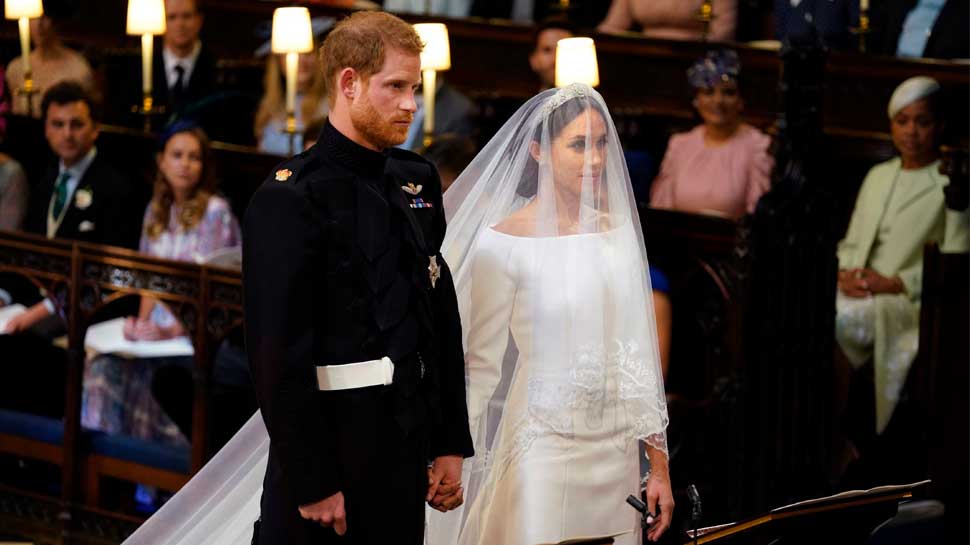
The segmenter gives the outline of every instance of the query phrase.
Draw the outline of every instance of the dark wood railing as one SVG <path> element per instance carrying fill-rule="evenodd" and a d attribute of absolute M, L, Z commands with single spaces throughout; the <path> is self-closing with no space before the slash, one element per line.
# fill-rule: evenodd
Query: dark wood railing
<path fill-rule="evenodd" d="M 242 326 L 241 276 L 238 271 L 152 258 L 127 249 L 58 240 L 51 240 L 33 235 L 0 231 L 0 272 L 19 275 L 51 293 L 68 318 L 68 356 L 64 435 L 61 447 L 62 499 L 68 508 L 79 501 L 81 479 L 87 476 L 86 460 L 91 453 L 85 450 L 80 423 L 82 381 L 85 358 L 84 340 L 87 329 L 109 304 L 129 296 L 151 296 L 168 304 L 185 325 L 194 346 L 194 400 L 190 463 L 190 473 L 180 478 L 168 474 L 166 482 L 183 482 L 203 465 L 210 453 L 207 446 L 211 361 L 217 345 L 233 329 Z M 11 445 L 0 445 L 0 450 L 10 451 Z M 12 453 L 24 456 L 31 453 L 18 451 Z M 102 457 L 101 464 L 111 464 Z"/>

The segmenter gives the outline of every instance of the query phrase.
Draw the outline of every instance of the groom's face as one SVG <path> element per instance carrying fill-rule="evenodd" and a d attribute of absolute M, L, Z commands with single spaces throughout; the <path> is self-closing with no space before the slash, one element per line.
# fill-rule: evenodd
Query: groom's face
<path fill-rule="evenodd" d="M 401 144 L 406 140 L 409 127 L 416 111 L 415 92 L 421 82 L 420 57 L 394 49 L 388 49 L 385 53 L 385 61 L 380 71 L 363 80 L 350 108 L 351 119 L 356 130 L 370 143 L 378 149 L 383 149 Z"/>

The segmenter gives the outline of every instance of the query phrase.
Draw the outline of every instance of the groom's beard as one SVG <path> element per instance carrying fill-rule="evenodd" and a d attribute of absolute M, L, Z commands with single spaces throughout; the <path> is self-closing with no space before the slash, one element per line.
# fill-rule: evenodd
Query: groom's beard
<path fill-rule="evenodd" d="M 395 116 L 389 118 L 379 113 L 367 96 L 365 91 L 350 112 L 352 124 L 357 132 L 366 140 L 381 149 L 397 146 L 406 141 L 410 124 L 413 120 L 413 116 L 410 112 L 402 111 L 397 112 Z"/>

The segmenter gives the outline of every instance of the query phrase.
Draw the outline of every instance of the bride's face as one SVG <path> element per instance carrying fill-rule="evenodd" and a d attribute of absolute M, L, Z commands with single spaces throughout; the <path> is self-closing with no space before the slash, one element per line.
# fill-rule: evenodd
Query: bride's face
<path fill-rule="evenodd" d="M 564 192 L 576 198 L 581 195 L 584 183 L 589 184 L 594 195 L 598 194 L 606 159 L 607 141 L 607 126 L 602 114 L 594 108 L 588 108 L 567 124 L 559 134 L 552 141 L 550 146 L 551 166 L 557 191 Z"/>

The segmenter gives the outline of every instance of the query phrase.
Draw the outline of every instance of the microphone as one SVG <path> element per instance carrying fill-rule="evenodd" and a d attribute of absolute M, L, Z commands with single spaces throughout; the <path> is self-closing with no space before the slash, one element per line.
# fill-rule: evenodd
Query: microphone
<path fill-rule="evenodd" d="M 633 495 L 629 495 L 626 500 L 626 502 L 639 512 L 645 514 L 647 507 L 645 503 L 638 498 Z"/>
<path fill-rule="evenodd" d="M 688 498 L 692 505 L 691 524 L 693 526 L 694 536 L 694 542 L 696 545 L 698 537 L 697 532 L 699 522 L 701 518 L 702 508 L 701 500 L 699 492 L 694 484 L 688 486 L 686 491 Z"/>
<path fill-rule="evenodd" d="M 688 497 L 692 504 L 693 510 L 693 515 L 699 519 L 701 517 L 702 509 L 702 505 L 700 495 L 695 485 L 693 483 L 687 487 L 687 493 Z"/>
<path fill-rule="evenodd" d="M 647 505 L 634 495 L 630 495 L 626 498 L 626 502 L 639 512 L 641 513 L 641 525 L 644 529 L 648 528 L 650 524 L 654 521 L 647 518 L 656 519 L 657 516 L 647 510 Z"/>

